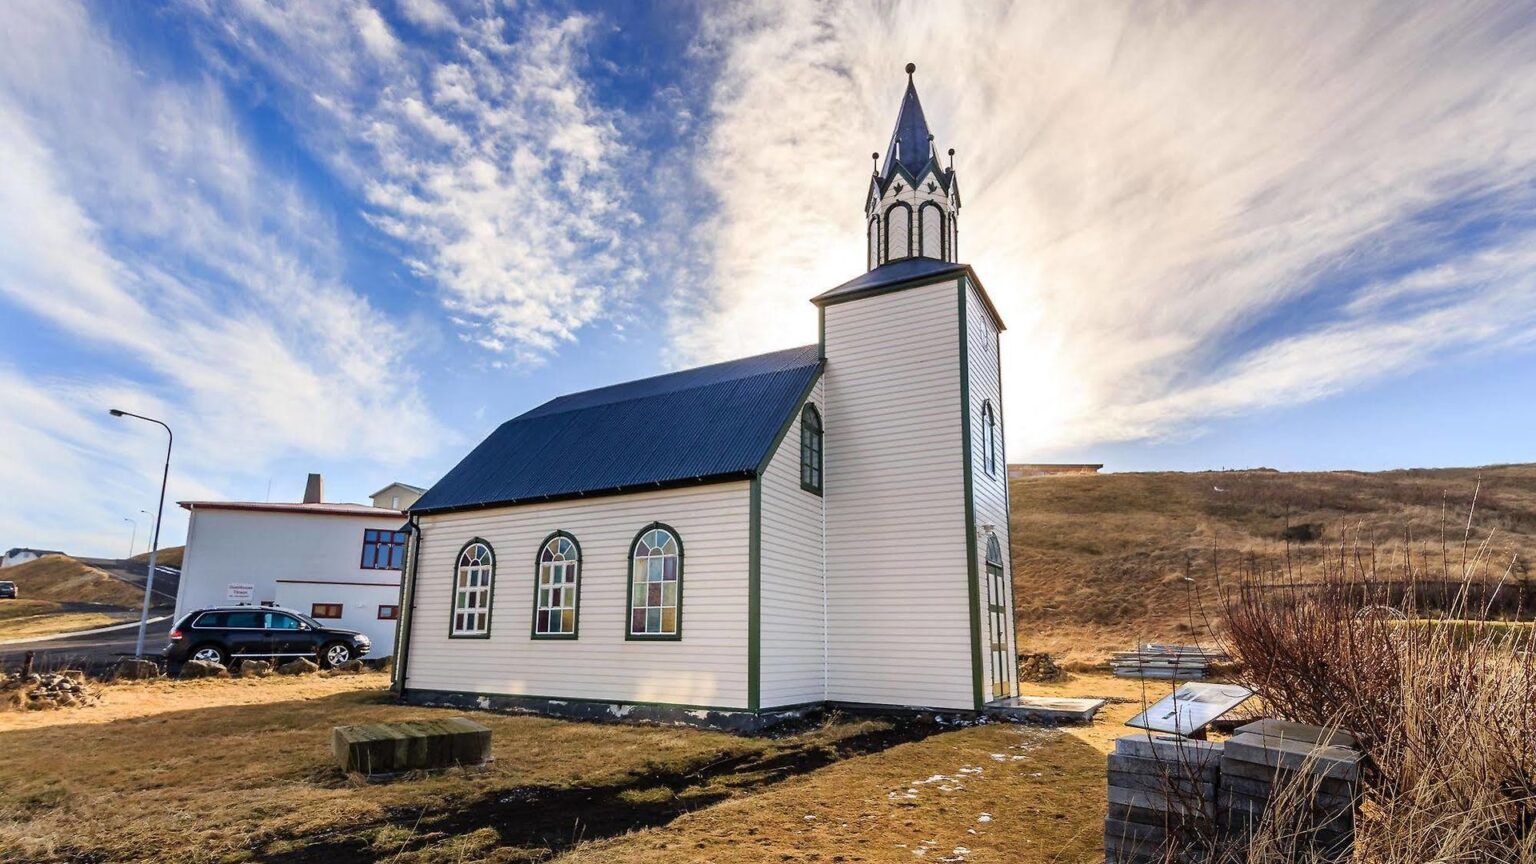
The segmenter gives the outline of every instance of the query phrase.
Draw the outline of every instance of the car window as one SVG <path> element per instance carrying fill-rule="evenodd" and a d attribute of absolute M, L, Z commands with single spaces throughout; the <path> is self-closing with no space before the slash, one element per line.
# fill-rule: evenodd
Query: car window
<path fill-rule="evenodd" d="M 299 621 L 292 616 L 278 613 L 269 613 L 267 627 L 270 629 L 293 630 L 301 629 Z"/>
<path fill-rule="evenodd" d="M 194 626 L 201 628 L 213 628 L 225 626 L 225 613 L 217 612 L 204 613 L 200 618 L 198 618 Z"/>
<path fill-rule="evenodd" d="M 254 611 L 233 611 L 225 613 L 226 617 L 225 627 L 234 628 L 251 628 L 258 629 L 264 626 L 265 613 Z"/>

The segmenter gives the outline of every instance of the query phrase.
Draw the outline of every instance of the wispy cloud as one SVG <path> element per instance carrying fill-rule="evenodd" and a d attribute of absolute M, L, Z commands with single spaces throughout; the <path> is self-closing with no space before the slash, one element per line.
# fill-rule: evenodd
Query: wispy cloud
<path fill-rule="evenodd" d="M 119 466 L 126 455 L 156 452 L 153 439 L 120 422 L 103 426 L 106 404 L 165 416 L 179 431 L 178 465 L 171 494 L 201 494 L 259 477 L 276 460 L 299 455 L 320 459 L 406 460 L 421 453 L 420 442 L 441 436 L 401 358 L 411 343 L 407 334 L 338 281 L 335 239 L 325 216 L 284 180 L 262 169 L 218 89 L 202 81 L 148 75 L 120 53 L 76 4 L 49 2 L 18 11 L 0 34 L 0 204 L 0 298 L 68 334 L 84 351 L 101 352 L 120 373 L 74 378 L 64 369 L 47 373 L 15 367 L 0 370 L 0 397 L 29 408 L 7 420 L 4 475 L 34 479 L 0 505 L 0 522 L 12 528 L 44 523 L 50 500 L 74 502 L 69 518 L 53 522 L 55 541 L 90 544 L 148 484 Z"/>
<path fill-rule="evenodd" d="M 902 63 L 917 62 L 919 89 L 942 148 L 955 147 L 962 191 L 960 257 L 974 263 L 1012 328 L 1005 347 L 1012 453 L 1038 455 L 1059 448 L 1171 434 L 1209 417 L 1308 400 L 1465 351 L 1509 343 L 1530 330 L 1536 298 L 1531 234 L 1520 229 L 1469 238 L 1440 236 L 1446 225 L 1421 218 L 1436 206 L 1475 200 L 1483 219 L 1518 221 L 1536 213 L 1536 19 L 1522 4 L 1170 4 L 968 3 L 787 2 L 710 5 L 699 53 L 718 65 L 707 148 L 696 169 L 722 201 L 719 219 L 701 228 L 698 241 L 714 249 L 717 293 L 687 307 L 674 324 L 675 338 L 700 360 L 806 340 L 814 331 L 807 297 L 861 270 L 860 212 L 871 150 L 883 148 L 904 82 Z M 1333 305 L 1337 314 L 1291 319 L 1287 310 L 1302 303 Z M 1420 262 L 1430 243 L 1439 253 L 1433 264 Z"/>
<path fill-rule="evenodd" d="M 638 163 L 582 75 L 594 22 L 585 16 L 479 6 L 462 16 L 445 4 L 416 0 L 398 7 L 414 38 L 403 40 L 373 8 L 360 0 L 209 7 L 211 46 L 235 63 L 251 63 L 287 87 L 281 99 L 302 130 L 363 197 L 369 221 L 402 244 L 402 257 L 415 273 L 429 280 L 467 338 L 523 364 L 535 364 L 632 295 L 644 274 L 627 236 L 640 222 L 628 204 Z"/>

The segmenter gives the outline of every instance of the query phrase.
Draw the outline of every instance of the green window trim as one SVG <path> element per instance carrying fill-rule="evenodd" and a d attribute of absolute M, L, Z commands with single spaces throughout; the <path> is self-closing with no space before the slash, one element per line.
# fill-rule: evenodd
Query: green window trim
<path fill-rule="evenodd" d="M 562 530 L 556 530 L 550 534 L 539 544 L 534 563 L 535 576 L 530 628 L 530 638 L 536 640 L 576 640 L 579 634 L 580 606 L 580 593 L 584 560 L 579 542 L 573 534 Z M 561 539 L 568 541 L 574 549 L 574 561 L 575 579 L 568 585 L 553 590 L 569 590 L 572 596 L 570 610 L 572 619 L 570 632 L 540 632 L 539 627 L 540 612 L 547 611 L 557 611 L 563 607 L 551 607 L 546 611 L 541 601 L 544 585 L 544 556 L 547 549 Z"/>
<path fill-rule="evenodd" d="M 482 538 L 475 537 L 464 544 L 456 554 L 451 585 L 452 590 L 449 619 L 449 639 L 488 639 L 491 635 L 495 580 L 496 561 L 494 549 L 490 543 Z M 477 585 L 473 589 L 485 588 L 483 606 L 463 607 L 474 611 L 460 612 L 460 574 L 466 567 L 479 565 L 466 565 L 466 558 L 475 546 L 483 547 L 489 562 L 488 579 L 483 586 Z M 460 615 L 474 615 L 483 614 L 485 619 L 484 628 L 459 627 Z"/>
<path fill-rule="evenodd" d="M 987 476 L 995 478 L 997 474 L 998 452 L 997 426 L 995 412 L 990 399 L 983 400 L 982 415 L 983 438 L 982 447 L 983 469 Z"/>
<path fill-rule="evenodd" d="M 681 641 L 683 632 L 684 572 L 684 546 L 680 533 L 669 525 L 659 522 L 651 522 L 636 533 L 629 547 L 626 586 L 626 612 L 624 624 L 626 641 Z M 674 611 L 674 626 L 671 632 L 649 633 L 634 633 L 636 557 L 636 551 L 649 533 L 655 531 L 665 532 L 676 546 L 675 600 L 670 606 Z M 662 610 L 661 614 L 664 618 L 665 606 L 652 607 L 648 605 L 641 609 L 657 608 Z M 662 559 L 664 569 L 666 556 L 655 556 Z"/>
<path fill-rule="evenodd" d="M 822 495 L 824 487 L 824 428 L 820 413 L 813 403 L 807 403 L 802 410 L 800 422 L 800 485 L 802 489 L 817 495 Z"/>

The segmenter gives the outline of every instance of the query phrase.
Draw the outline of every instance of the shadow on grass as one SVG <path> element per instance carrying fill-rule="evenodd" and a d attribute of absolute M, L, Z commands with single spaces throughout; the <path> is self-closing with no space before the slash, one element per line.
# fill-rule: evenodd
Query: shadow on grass
<path fill-rule="evenodd" d="M 265 812 L 296 811 L 309 792 L 388 802 L 379 816 L 334 823 L 223 814 L 202 828 L 244 836 L 238 850 L 259 860 L 290 864 L 430 859 L 441 849 L 453 861 L 452 844 L 471 834 L 493 847 L 521 848 L 523 860 L 544 860 L 583 842 L 665 824 L 683 813 L 768 787 L 847 758 L 879 751 L 947 729 L 915 717 L 849 725 L 835 734 L 784 734 L 771 738 L 746 739 L 698 730 L 632 726 L 395 705 L 384 692 L 363 690 L 289 701 L 172 710 L 99 724 L 72 724 L 0 733 L 0 752 L 16 755 L 0 766 L 0 817 L 16 819 L 23 836 L 71 811 L 110 802 L 119 810 L 138 809 L 133 834 L 155 837 L 166 855 L 200 842 L 196 832 L 146 799 L 168 783 L 183 807 L 213 802 L 237 789 L 243 802 Z M 472 715 L 487 722 L 503 742 L 503 764 L 486 772 L 407 778 L 376 786 L 361 784 L 328 764 L 331 726 L 437 716 L 447 713 Z M 79 831 L 52 831 L 49 851 L 27 860 L 58 861 L 154 860 L 124 846 L 113 814 Z M 560 778 L 522 785 L 518 751 L 525 747 L 536 753 L 526 770 Z M 684 743 L 651 762 L 633 756 L 661 740 Z M 567 771 L 550 771 L 567 750 L 574 765 Z M 18 850 L 13 841 L 0 837 L 0 859 Z M 708 736 L 692 742 L 672 736 Z M 600 757 L 611 742 L 612 759 Z"/>

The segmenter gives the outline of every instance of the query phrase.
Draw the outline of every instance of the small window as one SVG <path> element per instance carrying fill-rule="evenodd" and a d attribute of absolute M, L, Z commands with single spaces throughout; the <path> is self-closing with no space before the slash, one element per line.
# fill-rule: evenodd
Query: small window
<path fill-rule="evenodd" d="M 400 510 L 400 497 L 397 495 L 391 497 L 391 509 Z"/>
<path fill-rule="evenodd" d="M 489 544 L 482 540 L 473 540 L 462 549 L 457 562 L 450 637 L 488 637 L 494 577 L 494 554 Z"/>
<path fill-rule="evenodd" d="M 574 537 L 563 532 L 557 532 L 548 538 L 541 548 L 536 570 L 536 591 L 533 628 L 533 638 L 576 638 L 579 589 L 580 552 Z"/>
<path fill-rule="evenodd" d="M 266 613 L 254 611 L 236 611 L 227 613 L 224 622 L 221 626 L 240 629 L 264 629 Z"/>
<path fill-rule="evenodd" d="M 681 639 L 682 547 L 676 533 L 660 523 L 654 523 L 638 535 L 631 547 L 630 614 L 626 638 L 637 639 Z"/>
<path fill-rule="evenodd" d="M 267 613 L 267 628 L 281 630 L 296 630 L 300 629 L 300 622 L 294 617 L 290 615 L 274 613 Z"/>
<path fill-rule="evenodd" d="M 364 534 L 361 565 L 361 569 L 402 570 L 405 556 L 406 536 L 405 532 L 367 529 Z"/>
<path fill-rule="evenodd" d="M 202 614 L 193 624 L 193 628 L 216 628 L 226 626 L 225 623 L 227 617 L 226 613 L 218 612 Z"/>
<path fill-rule="evenodd" d="M 397 620 L 399 616 L 399 605 L 379 605 L 377 615 L 378 620 Z"/>
<path fill-rule="evenodd" d="M 991 402 L 987 400 L 982 406 L 983 458 L 983 466 L 987 476 L 997 477 L 998 453 L 996 422 Z"/>
<path fill-rule="evenodd" d="M 804 490 L 820 495 L 823 489 L 823 428 L 820 414 L 814 405 L 807 404 L 801 414 L 801 485 Z"/>
<path fill-rule="evenodd" d="M 317 619 L 340 619 L 343 614 L 343 604 L 339 603 L 314 603 L 312 606 L 311 617 Z"/>

